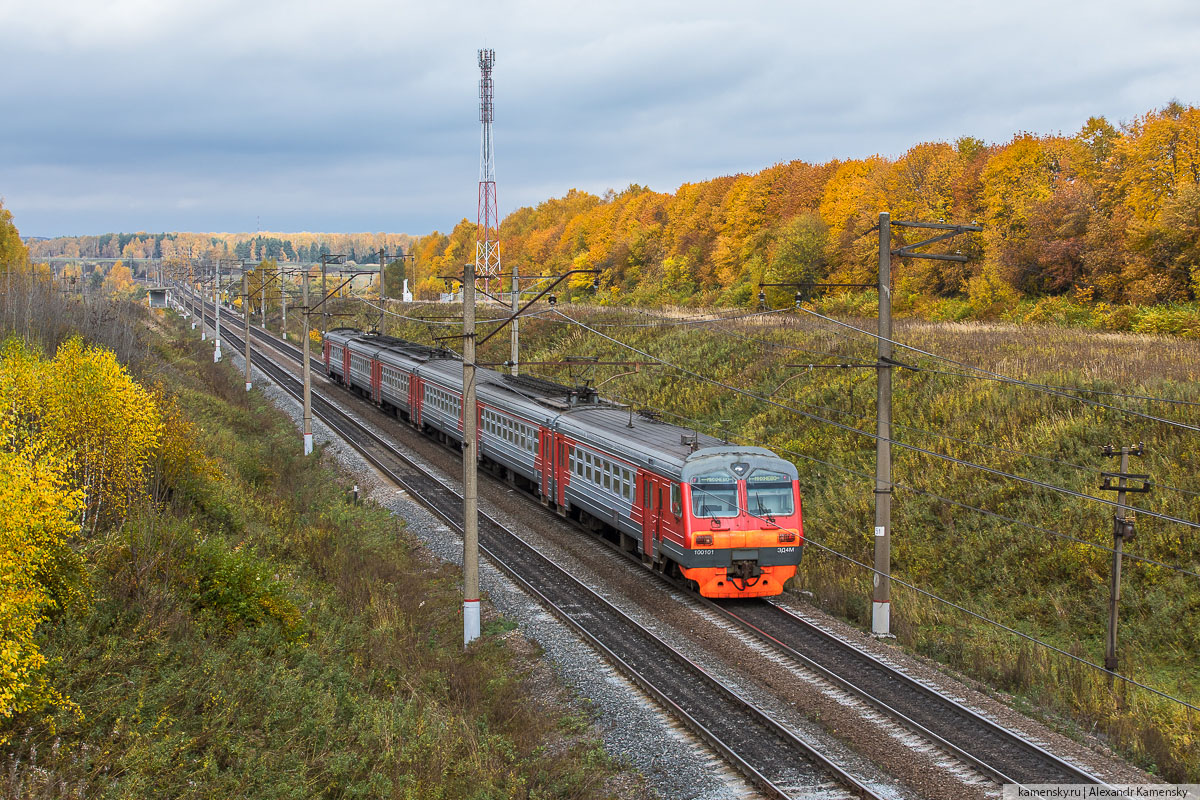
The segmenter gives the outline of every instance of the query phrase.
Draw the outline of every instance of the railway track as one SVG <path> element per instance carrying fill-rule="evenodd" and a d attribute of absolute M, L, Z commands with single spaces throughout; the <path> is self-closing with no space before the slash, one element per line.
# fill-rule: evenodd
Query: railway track
<path fill-rule="evenodd" d="M 1099 779 L 937 691 L 770 601 L 727 601 L 718 604 L 704 601 L 709 608 L 746 630 L 781 653 L 855 695 L 905 727 L 966 761 L 1001 783 L 1028 784 L 1068 783 L 1105 785 Z"/>
<path fill-rule="evenodd" d="M 760 791 L 773 798 L 895 798 L 894 790 L 885 792 L 854 776 L 725 685 L 531 547 L 514 532 L 482 513 L 479 522 L 480 549 L 492 562 L 598 650 L 611 663 L 716 750 Z M 392 447 L 379 436 L 314 392 L 312 396 L 313 414 L 356 449 L 379 470 L 461 534 L 462 498 Z M 256 348 L 251 362 L 285 391 L 298 399 L 302 389 L 299 380 Z M 222 324 L 222 337 L 240 350 L 245 347 L 242 332 Z M 299 350 L 251 327 L 254 336 L 268 338 L 271 346 L 300 357 Z"/>
<path fill-rule="evenodd" d="M 699 601 L 724 619 L 759 639 L 784 656 L 856 696 L 902 726 L 1001 783 L 1026 784 L 1051 783 L 1080 783 L 1107 786 L 1103 781 L 967 707 L 770 601 L 725 601 L 718 603 L 697 597 Z M 251 333 L 300 362 L 300 349 L 252 326 Z M 314 367 L 323 366 L 314 358 Z"/>

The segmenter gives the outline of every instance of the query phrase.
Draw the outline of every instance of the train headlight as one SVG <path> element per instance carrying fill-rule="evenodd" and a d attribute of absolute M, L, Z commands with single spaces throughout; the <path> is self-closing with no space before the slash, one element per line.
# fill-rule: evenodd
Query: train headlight
<path fill-rule="evenodd" d="M 694 544 L 697 546 L 711 546 L 713 543 L 713 535 L 709 534 L 702 534 L 694 537 Z"/>
<path fill-rule="evenodd" d="M 787 531 L 781 531 L 778 535 L 778 541 L 781 543 L 794 543 L 797 539 L 797 535 L 795 532 Z"/>

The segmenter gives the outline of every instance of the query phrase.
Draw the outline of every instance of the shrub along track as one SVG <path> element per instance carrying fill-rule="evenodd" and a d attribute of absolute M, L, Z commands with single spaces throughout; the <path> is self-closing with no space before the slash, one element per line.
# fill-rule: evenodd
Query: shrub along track
<path fill-rule="evenodd" d="M 765 794 L 776 798 L 836 797 L 885 798 L 894 794 L 882 794 L 838 765 L 673 648 L 521 540 L 519 536 L 481 512 L 479 523 L 480 551 L 618 668 L 709 744 Z M 313 414 L 390 478 L 454 529 L 462 533 L 462 498 L 394 449 L 380 437 L 313 392 Z M 253 364 L 293 397 L 300 399 L 301 382 L 257 349 L 252 354 Z M 222 337 L 240 351 L 244 349 L 242 333 L 222 324 Z M 300 355 L 296 348 L 269 337 L 270 346 Z M 268 336 L 252 327 L 255 336 Z"/>
<path fill-rule="evenodd" d="M 787 658 L 862 699 L 895 722 L 1002 783 L 1083 783 L 1104 785 L 1102 781 L 1020 736 L 861 650 L 768 601 L 713 602 L 700 599 L 711 610 L 755 636 Z M 280 351 L 288 352 L 297 363 L 301 357 L 300 350 L 252 326 L 252 333 Z M 442 507 L 461 513 L 456 494 L 450 504 Z M 324 364 L 313 358 L 313 367 L 322 370 Z"/>

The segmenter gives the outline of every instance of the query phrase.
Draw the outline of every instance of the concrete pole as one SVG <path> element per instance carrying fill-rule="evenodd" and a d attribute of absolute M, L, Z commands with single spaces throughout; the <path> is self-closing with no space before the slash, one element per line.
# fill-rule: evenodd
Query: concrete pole
<path fill-rule="evenodd" d="M 311 397 L 310 335 L 309 310 L 309 275 L 307 270 L 303 274 L 302 290 L 304 328 L 302 335 L 303 343 L 303 443 L 304 455 L 312 454 L 313 447 Z"/>
<path fill-rule="evenodd" d="M 1106 641 L 1105 669 L 1112 673 L 1118 672 L 1117 635 L 1121 580 L 1123 542 L 1125 529 L 1124 522 L 1127 516 L 1125 505 L 1130 448 L 1124 445 L 1121 449 L 1120 475 L 1118 482 L 1118 492 L 1116 518 L 1113 534 L 1113 548 L 1110 584 L 1109 617 Z"/>
<path fill-rule="evenodd" d="M 891 481 L 892 395 L 892 371 L 890 363 L 893 354 L 891 314 L 890 245 L 890 213 L 882 212 L 879 217 L 879 275 L 878 279 L 879 309 L 877 352 L 877 450 L 875 496 L 874 559 L 872 618 L 872 634 L 877 637 L 890 637 L 890 549 L 892 485 Z"/>
<path fill-rule="evenodd" d="M 214 326 L 215 334 L 214 363 L 219 363 L 222 357 L 221 348 L 220 316 L 221 304 L 221 275 L 220 262 L 218 260 L 214 288 L 215 322 Z"/>
<path fill-rule="evenodd" d="M 287 324 L 287 297 L 286 288 L 284 283 L 285 278 L 283 269 L 281 265 L 279 274 L 279 278 L 281 298 L 281 311 L 282 315 L 281 330 L 281 338 L 286 341 L 288 337 Z"/>
<path fill-rule="evenodd" d="M 379 262 L 380 266 L 379 275 L 379 291 L 380 305 L 382 309 L 379 326 L 379 332 L 386 335 L 386 310 L 387 306 L 386 301 L 385 272 L 385 252 L 384 248 L 380 248 L 379 253 Z"/>
<path fill-rule="evenodd" d="M 463 471 L 464 526 L 463 558 L 464 590 L 464 647 L 480 636 L 480 625 L 478 555 L 477 454 L 475 364 L 475 283 L 474 264 L 467 264 L 464 269 L 463 292 L 464 313 L 463 386 Z"/>
<path fill-rule="evenodd" d="M 260 270 L 262 271 L 260 287 L 261 305 L 261 327 L 266 332 L 266 319 L 268 291 L 268 277 L 260 265 Z"/>
<path fill-rule="evenodd" d="M 327 300 L 327 263 L 325 255 L 323 253 L 321 257 L 322 278 L 321 283 L 322 297 L 322 301 Z M 322 302 L 322 327 L 321 332 L 323 336 L 327 331 L 327 308 L 324 302 Z"/>
<path fill-rule="evenodd" d="M 199 316 L 202 342 L 206 341 L 205 312 L 205 300 L 203 291 L 200 287 L 204 284 L 202 279 L 195 288 L 198 303 L 200 312 Z M 203 269 L 200 271 L 203 273 Z"/>
<path fill-rule="evenodd" d="M 519 309 L 519 272 L 518 267 L 514 258 L 512 278 L 512 310 L 513 318 L 511 324 L 511 350 L 510 359 L 512 363 L 511 374 L 515 376 L 519 375 L 519 319 L 515 316 Z"/>
<path fill-rule="evenodd" d="M 245 352 L 245 387 L 247 392 L 251 392 L 252 386 L 251 357 L 251 317 L 248 273 L 243 271 L 243 305 Z"/>
<path fill-rule="evenodd" d="M 188 300 L 191 319 L 191 329 L 196 329 L 195 299 L 194 296 L 195 289 L 194 278 L 194 267 L 191 259 L 189 257 L 188 268 L 188 285 L 189 293 Z"/>

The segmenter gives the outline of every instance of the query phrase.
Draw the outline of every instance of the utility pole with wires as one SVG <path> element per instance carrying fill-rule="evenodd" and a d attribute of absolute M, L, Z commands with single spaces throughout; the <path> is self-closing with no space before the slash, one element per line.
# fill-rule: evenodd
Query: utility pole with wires
<path fill-rule="evenodd" d="M 1136 536 L 1134 516 L 1126 508 L 1126 493 L 1145 493 L 1150 491 L 1152 483 L 1148 474 L 1129 474 L 1129 455 L 1144 456 L 1144 444 L 1140 443 L 1135 446 L 1124 446 L 1116 451 L 1110 444 L 1101 450 L 1103 456 L 1120 457 L 1120 472 L 1101 472 L 1102 483 L 1099 490 L 1117 492 L 1117 508 L 1113 520 L 1113 534 L 1112 565 L 1110 578 L 1109 616 L 1106 640 L 1105 668 L 1109 673 L 1110 684 L 1118 671 L 1117 638 L 1118 613 L 1119 609 L 1123 543 L 1132 541 Z M 1139 481 L 1140 485 L 1130 486 L 1129 480 Z M 1112 484 L 1113 479 L 1117 479 L 1117 486 Z"/>
<path fill-rule="evenodd" d="M 201 342 L 206 341 L 206 328 L 204 322 L 204 292 L 201 287 L 205 284 L 204 276 L 205 271 L 203 262 L 201 262 L 200 273 L 199 279 L 193 289 L 195 297 L 196 296 L 199 309 L 199 321 L 201 333 Z"/>
<path fill-rule="evenodd" d="M 877 401 L 876 474 L 874 492 L 874 563 L 872 605 L 872 634 L 877 637 L 890 637 L 890 546 L 892 489 L 891 476 L 892 355 L 891 294 L 890 258 L 891 254 L 891 224 L 889 212 L 881 212 L 879 218 L 879 263 L 878 286 L 879 302 L 877 352 Z"/>
<path fill-rule="evenodd" d="M 463 526 L 464 622 L 464 648 L 480 636 L 479 578 L 478 565 L 479 549 L 478 545 L 477 452 L 478 446 L 476 426 L 477 420 L 475 374 L 476 343 L 475 338 L 475 263 L 467 263 L 464 267 L 463 290 L 463 414 L 463 492 L 464 514 Z"/>
<path fill-rule="evenodd" d="M 892 498 L 891 463 L 892 420 L 892 369 L 894 365 L 891 314 L 891 257 L 967 262 L 968 257 L 960 252 L 939 254 L 917 252 L 917 248 L 953 238 L 964 233 L 983 231 L 978 225 L 892 221 L 888 211 L 879 214 L 879 274 L 878 278 L 879 314 L 877 345 L 877 419 L 876 438 L 877 452 L 875 489 L 874 558 L 872 605 L 872 634 L 877 637 L 891 637 L 890 624 L 890 549 Z M 892 227 L 926 229 L 944 232 L 919 242 L 892 249 Z"/>
<path fill-rule="evenodd" d="M 311 376 L 310 353 L 311 342 L 310 329 L 309 286 L 310 276 L 307 269 L 303 272 L 302 287 L 302 293 L 304 329 L 302 334 L 303 348 L 303 451 L 306 456 L 312 453 L 313 446 L 311 398 Z"/>
<path fill-rule="evenodd" d="M 519 274 L 516 260 L 514 260 L 512 273 L 511 294 L 511 309 L 514 316 L 511 325 L 511 373 L 514 377 L 519 375 L 519 320 L 516 315 L 518 311 L 520 298 L 519 285 Z"/>
<path fill-rule="evenodd" d="M 252 388 L 251 353 L 251 317 L 249 283 L 249 273 L 243 269 L 243 309 L 245 348 L 245 388 L 248 393 Z"/>
<path fill-rule="evenodd" d="M 321 283 L 322 297 L 321 306 L 328 299 L 327 280 L 327 266 L 330 264 L 338 265 L 344 263 L 345 254 L 321 254 L 321 261 L 322 285 Z M 328 326 L 328 311 L 323 309 L 322 314 L 322 334 L 326 333 Z"/>
<path fill-rule="evenodd" d="M 215 338 L 213 359 L 215 363 L 219 363 L 222 357 L 221 348 L 220 314 L 221 306 L 221 261 L 217 258 L 216 265 L 213 298 L 214 296 L 214 314 L 215 318 L 214 327 L 214 338 Z"/>

